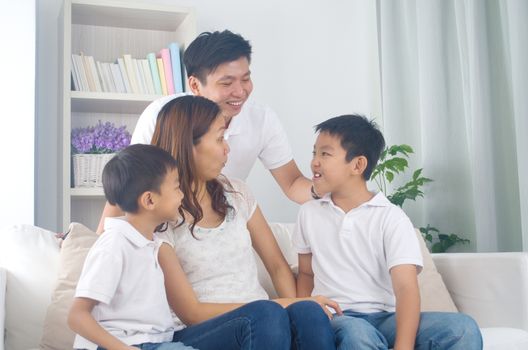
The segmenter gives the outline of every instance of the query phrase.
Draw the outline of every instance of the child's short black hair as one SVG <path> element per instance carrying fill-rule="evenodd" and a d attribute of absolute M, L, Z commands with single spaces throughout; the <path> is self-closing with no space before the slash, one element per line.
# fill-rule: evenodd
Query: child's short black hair
<path fill-rule="evenodd" d="M 385 141 L 381 132 L 373 121 L 370 121 L 363 116 L 362 115 L 343 115 L 329 119 L 315 126 L 316 132 L 325 132 L 337 137 L 341 140 L 341 145 L 346 152 L 346 161 L 349 162 L 355 157 L 364 155 L 367 159 L 367 166 L 363 174 L 364 180 L 369 180 L 372 173 L 378 161 L 381 154 L 385 147 Z"/>
<path fill-rule="evenodd" d="M 102 179 L 105 196 L 108 202 L 113 205 L 118 205 L 124 212 L 133 213 L 138 212 L 138 199 L 144 192 L 149 191 L 159 192 L 162 183 L 168 171 L 177 168 L 176 160 L 167 152 L 160 148 L 155 146 L 142 144 L 136 144 L 127 147 L 121 151 L 108 162 L 103 170 Z"/>
<path fill-rule="evenodd" d="M 201 33 L 186 49 L 183 56 L 183 60 L 187 73 L 188 77 L 193 76 L 199 79 L 202 84 L 205 84 L 207 75 L 214 71 L 220 64 L 237 60 L 242 57 L 246 57 L 250 63 L 252 50 L 250 43 L 241 36 L 225 29 L 224 31 L 206 32 Z"/>

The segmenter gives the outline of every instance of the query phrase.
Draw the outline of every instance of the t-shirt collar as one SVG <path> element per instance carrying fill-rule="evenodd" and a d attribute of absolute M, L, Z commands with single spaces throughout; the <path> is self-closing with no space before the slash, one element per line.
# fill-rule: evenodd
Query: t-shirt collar
<path fill-rule="evenodd" d="M 385 207 L 391 205 L 391 203 L 381 191 L 378 191 L 370 200 L 363 203 L 359 206 L 356 208 L 365 207 L 363 206 L 380 207 Z M 320 199 L 321 205 L 326 205 L 331 204 L 329 205 L 335 206 L 330 193 L 327 193 Z"/>
<path fill-rule="evenodd" d="M 121 217 L 109 218 L 105 218 L 104 229 L 106 230 L 108 229 L 117 230 L 123 233 L 123 234 L 131 243 L 140 248 L 141 248 L 153 243 L 153 241 L 151 241 L 146 238 L 127 221 L 126 221 L 125 217 Z"/>

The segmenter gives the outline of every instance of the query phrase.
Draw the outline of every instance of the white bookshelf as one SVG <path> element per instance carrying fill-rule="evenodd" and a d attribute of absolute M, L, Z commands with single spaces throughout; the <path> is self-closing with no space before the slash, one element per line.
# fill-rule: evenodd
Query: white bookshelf
<path fill-rule="evenodd" d="M 157 52 L 172 42 L 179 42 L 184 50 L 196 35 L 196 23 L 193 9 L 175 5 L 165 5 L 153 4 L 147 0 L 140 1 L 96 0 L 65 0 L 60 17 L 60 27 L 62 35 L 61 70 L 61 97 L 60 112 L 62 116 L 62 149 L 59 156 L 62 161 L 60 174 L 62 174 L 62 225 L 64 229 L 73 221 L 80 222 L 95 230 L 105 202 L 102 188 L 72 188 L 71 157 L 70 135 L 72 128 L 94 125 L 100 120 L 114 122 L 117 126 L 126 125 L 129 132 L 133 132 L 138 117 L 147 105 L 160 96 L 153 95 L 71 91 L 71 54 L 82 52 L 104 62 L 111 62 L 126 53 L 135 58 L 145 58 L 148 52 Z"/>

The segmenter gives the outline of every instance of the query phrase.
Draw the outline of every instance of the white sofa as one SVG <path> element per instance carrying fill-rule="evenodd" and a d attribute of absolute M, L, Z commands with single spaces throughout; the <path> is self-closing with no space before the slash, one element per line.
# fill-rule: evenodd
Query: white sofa
<path fill-rule="evenodd" d="M 459 254 L 433 254 L 433 259 L 455 303 L 459 310 L 473 316 L 481 327 L 484 339 L 484 349 L 528 349 L 528 253 L 457 253 Z M 0 350 L 25 350 L 38 348 L 47 307 L 50 302 L 59 267 L 59 246 L 53 232 L 30 226 L 18 226 L 0 231 L 0 330 Z M 294 264 L 295 258 L 289 238 L 290 225 L 276 225 L 272 225 L 280 246 L 289 262 Z M 269 278 L 259 265 L 259 277 L 271 295 Z"/>

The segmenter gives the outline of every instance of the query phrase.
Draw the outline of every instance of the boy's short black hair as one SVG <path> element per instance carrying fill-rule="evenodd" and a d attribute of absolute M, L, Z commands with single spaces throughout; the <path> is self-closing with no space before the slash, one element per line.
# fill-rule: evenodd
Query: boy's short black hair
<path fill-rule="evenodd" d="M 144 192 L 149 191 L 159 192 L 162 183 L 168 171 L 177 168 L 176 160 L 167 152 L 160 148 L 152 145 L 136 144 L 127 147 L 121 151 L 107 163 L 103 170 L 102 179 L 105 196 L 109 203 L 113 205 L 118 205 L 124 212 L 135 213 L 138 211 L 138 199 Z"/>
<path fill-rule="evenodd" d="M 346 161 L 349 162 L 355 157 L 364 155 L 367 159 L 367 166 L 362 175 L 365 180 L 369 180 L 372 173 L 385 147 L 385 141 L 383 135 L 374 122 L 369 120 L 362 115 L 343 115 L 329 119 L 315 126 L 316 132 L 325 132 L 337 137 L 341 140 L 341 145 L 346 152 Z"/>
<path fill-rule="evenodd" d="M 202 84 L 205 84 L 207 75 L 214 71 L 221 64 L 237 60 L 242 57 L 246 57 L 250 63 L 252 50 L 250 43 L 241 36 L 225 29 L 224 31 L 204 32 L 194 39 L 184 52 L 183 60 L 187 73 L 188 77 L 193 76 L 199 79 Z"/>

